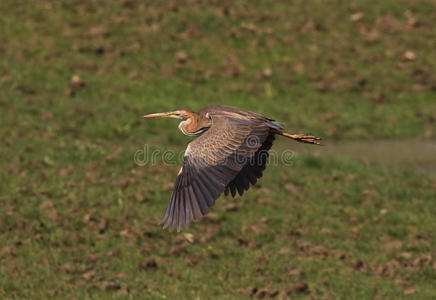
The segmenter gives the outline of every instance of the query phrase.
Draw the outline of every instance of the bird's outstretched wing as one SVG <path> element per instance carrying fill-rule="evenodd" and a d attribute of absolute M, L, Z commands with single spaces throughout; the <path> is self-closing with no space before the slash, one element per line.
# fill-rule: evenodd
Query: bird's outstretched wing
<path fill-rule="evenodd" d="M 275 138 L 275 134 L 271 132 L 263 143 L 261 147 L 255 152 L 251 159 L 246 163 L 242 169 L 236 176 L 226 187 L 224 192 L 226 196 L 231 193 L 232 197 L 235 197 L 237 192 L 241 197 L 245 191 L 249 189 L 250 185 L 255 185 L 258 179 L 262 177 L 269 155 L 268 151 L 269 151 Z"/>
<path fill-rule="evenodd" d="M 160 223 L 172 229 L 176 227 L 178 231 L 183 227 L 189 225 L 191 219 L 197 220 L 208 213 L 210 207 L 214 205 L 215 201 L 226 188 L 244 168 L 250 160 L 257 157 L 256 153 L 260 150 L 265 141 L 270 140 L 270 129 L 265 120 L 256 116 L 251 117 L 241 116 L 232 112 L 217 112 L 209 114 L 213 124 L 205 133 L 189 144 L 185 152 L 183 165 L 178 176 L 166 211 Z"/>

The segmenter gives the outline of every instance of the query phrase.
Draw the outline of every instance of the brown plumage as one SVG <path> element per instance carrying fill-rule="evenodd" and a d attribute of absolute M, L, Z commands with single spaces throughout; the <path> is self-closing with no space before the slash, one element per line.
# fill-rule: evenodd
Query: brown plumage
<path fill-rule="evenodd" d="M 202 110 L 199 115 L 186 110 L 146 115 L 145 117 L 170 117 L 183 119 L 178 128 L 186 135 L 198 137 L 188 145 L 184 155 L 183 165 L 179 173 L 166 211 L 161 221 L 165 228 L 175 228 L 179 231 L 183 226 L 188 226 L 191 220 L 198 221 L 202 216 L 206 215 L 221 193 L 230 194 L 235 197 L 236 193 L 242 196 L 244 192 L 260 178 L 266 166 L 268 151 L 271 147 L 276 134 L 282 135 L 304 143 L 318 144 L 319 138 L 309 135 L 294 135 L 283 132 L 284 128 L 282 124 L 258 114 L 237 109 L 232 107 L 219 105 L 209 105 Z"/>

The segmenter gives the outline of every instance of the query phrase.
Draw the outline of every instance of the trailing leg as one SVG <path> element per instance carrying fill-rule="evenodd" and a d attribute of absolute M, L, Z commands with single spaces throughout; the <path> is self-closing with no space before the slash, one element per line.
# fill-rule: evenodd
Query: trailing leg
<path fill-rule="evenodd" d="M 299 142 L 306 143 L 314 144 L 316 145 L 320 145 L 320 143 L 318 141 L 322 139 L 311 135 L 305 134 L 306 135 L 296 134 L 291 134 L 283 132 L 280 132 L 279 134 L 286 137 L 293 139 Z"/>

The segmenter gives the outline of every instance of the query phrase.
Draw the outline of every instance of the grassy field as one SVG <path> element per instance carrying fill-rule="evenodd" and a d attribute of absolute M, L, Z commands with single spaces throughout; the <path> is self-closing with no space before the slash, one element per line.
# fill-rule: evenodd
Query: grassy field
<path fill-rule="evenodd" d="M 434 173 L 389 169 L 340 155 L 318 157 L 308 145 L 306 154 L 294 157 L 291 164 L 271 164 L 258 184 L 243 197 L 219 199 L 211 214 L 182 233 L 169 233 L 156 225 L 165 209 L 180 162 L 139 166 L 133 159 L 139 149 L 182 151 L 191 139 L 182 135 L 175 120 L 144 121 L 142 114 L 184 108 L 197 111 L 209 103 L 226 104 L 261 113 L 286 123 L 289 132 L 311 132 L 324 138 L 326 145 L 333 140 L 436 139 L 436 41 L 434 37 L 436 2 L 403 0 L 335 1 L 112 1 L 24 1 L 2 0 L 0 8 L 0 298 L 21 299 L 67 298 L 72 299 L 214 299 L 268 298 L 287 299 L 429 299 L 436 296 L 436 178 Z M 294 142 L 278 141 L 278 149 L 292 148 Z"/>

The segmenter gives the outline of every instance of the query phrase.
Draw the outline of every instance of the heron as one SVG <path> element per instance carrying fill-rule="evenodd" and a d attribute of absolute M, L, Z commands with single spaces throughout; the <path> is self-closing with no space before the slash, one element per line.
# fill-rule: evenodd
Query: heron
<path fill-rule="evenodd" d="M 284 124 L 259 114 L 224 105 L 208 105 L 198 113 L 183 109 L 169 112 L 146 114 L 144 118 L 168 117 L 182 120 L 178 127 L 184 135 L 198 137 L 189 143 L 185 151 L 182 166 L 178 174 L 166 211 L 160 222 L 166 228 L 179 231 L 183 228 L 188 227 L 192 220 L 197 221 L 202 217 L 208 214 L 209 210 L 222 193 L 235 197 L 237 193 L 241 196 L 262 177 L 268 158 L 268 153 L 277 134 L 304 143 L 319 145 L 320 138 L 307 134 L 291 134 L 284 132 Z"/>

